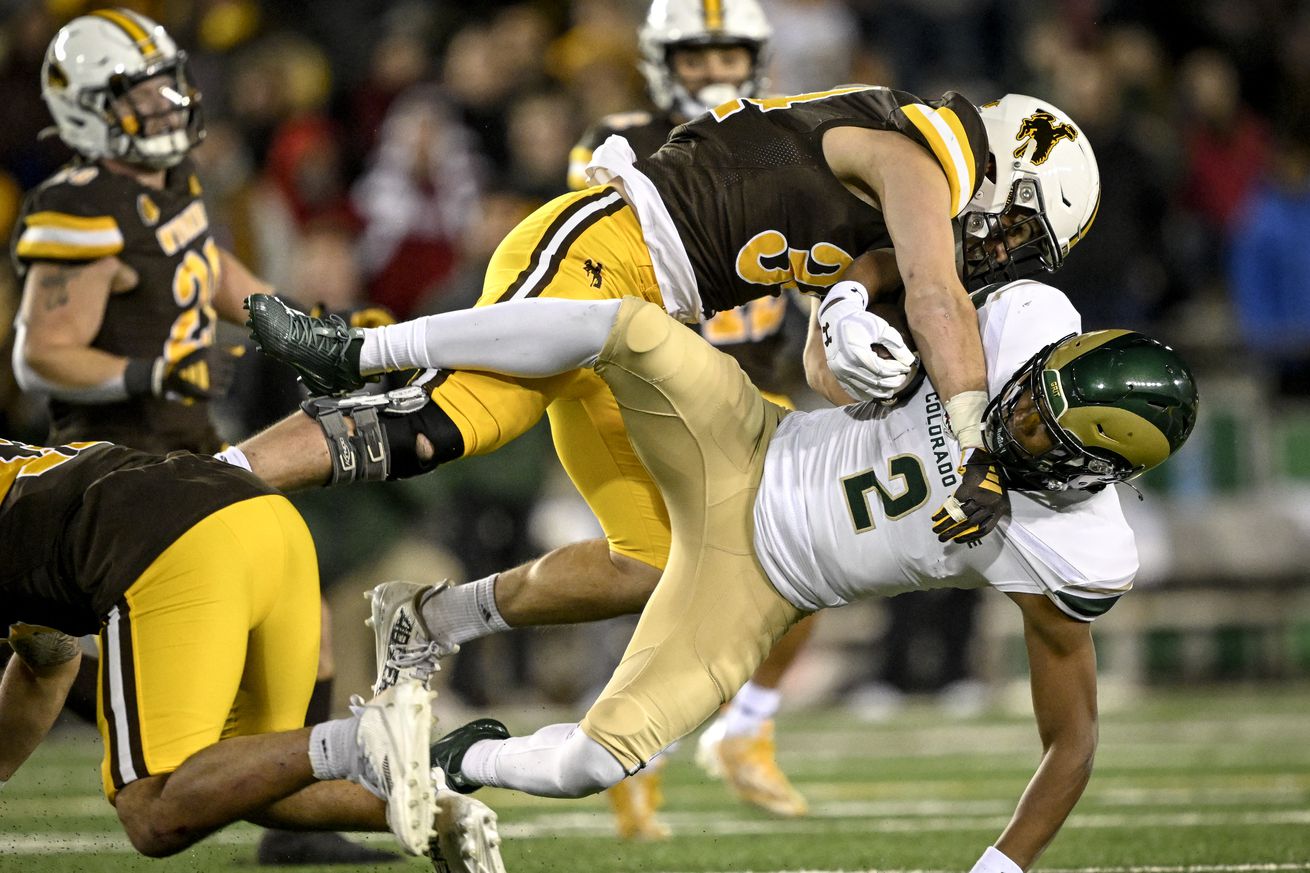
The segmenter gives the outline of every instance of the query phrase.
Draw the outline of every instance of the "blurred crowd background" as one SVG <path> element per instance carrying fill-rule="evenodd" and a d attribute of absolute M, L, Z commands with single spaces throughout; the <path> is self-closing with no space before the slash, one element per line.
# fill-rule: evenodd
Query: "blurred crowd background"
<path fill-rule="evenodd" d="M 1142 537 L 1142 588 L 1105 619 L 1106 666 L 1135 683 L 1267 679 L 1310 675 L 1310 501 L 1310 180 L 1310 3 L 1273 0 L 1159 0 L 761 0 L 775 31 L 769 54 L 772 91 L 797 94 L 851 82 L 885 84 L 930 97 L 954 89 L 979 104 L 1010 91 L 1051 99 L 1081 125 L 1099 160 L 1104 195 L 1098 220 L 1055 281 L 1084 313 L 1085 327 L 1133 327 L 1160 337 L 1186 353 L 1201 378 L 1202 424 L 1181 457 L 1143 485 L 1144 502 L 1123 491 Z M 186 50 L 203 96 L 208 136 L 196 153 L 215 236 L 258 273 L 298 301 L 383 303 L 402 318 L 471 304 L 480 290 L 483 267 L 499 239 L 527 212 L 564 190 L 569 149 L 592 120 L 646 104 L 636 64 L 636 29 L 647 8 L 643 0 L 555 0 L 461 3 L 408 0 L 157 0 L 124 3 L 162 22 Z M 547 435 L 535 432 L 494 457 L 455 464 L 419 481 L 308 496 L 301 501 L 322 552 L 325 585 L 351 594 L 387 575 L 476 578 L 595 529 L 557 470 Z M 95 6 L 72 0 L 0 0 L 0 227 L 6 240 L 24 194 L 70 157 L 57 138 L 40 136 L 49 121 L 38 88 L 42 56 L 58 26 Z M 453 680 L 459 695 L 475 705 L 514 695 L 566 700 L 585 694 L 609 669 L 583 654 L 624 641 L 623 624 L 599 632 L 514 634 L 462 655 Z M 824 624 L 815 651 L 795 682 L 814 700 L 871 676 L 878 657 L 879 605 Z M 237 439 L 292 409 L 298 397 L 285 375 L 251 361 L 222 413 L 226 437 Z M 40 402 L 19 395 L 9 371 L 11 324 L 19 293 L 8 263 L 0 275 L 0 433 L 39 442 L 45 433 Z M 983 612 L 977 664 L 984 678 L 1008 676 L 1006 634 Z M 356 634 L 354 600 L 337 630 L 339 671 L 347 676 Z"/>

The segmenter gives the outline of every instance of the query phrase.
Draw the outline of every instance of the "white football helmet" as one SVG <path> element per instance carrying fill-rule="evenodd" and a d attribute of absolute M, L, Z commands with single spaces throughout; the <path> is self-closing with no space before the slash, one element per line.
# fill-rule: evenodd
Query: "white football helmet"
<path fill-rule="evenodd" d="M 692 118 L 720 104 L 739 97 L 755 97 L 763 95 L 766 85 L 764 74 L 768 44 L 772 30 L 757 0 L 654 0 L 638 35 L 641 54 L 640 69 L 646 79 L 651 99 L 661 110 Z M 747 47 L 752 53 L 751 74 L 738 88 L 723 84 L 710 85 L 694 95 L 689 93 L 673 73 L 670 63 L 670 52 L 680 47 L 738 45 Z"/>
<path fill-rule="evenodd" d="M 55 122 L 58 135 L 71 148 L 89 159 L 112 158 L 153 169 L 173 167 L 204 137 L 199 93 L 190 83 L 186 70 L 186 56 L 159 24 L 133 10 L 105 8 L 73 20 L 59 30 L 47 49 L 42 71 L 42 96 Z M 157 86 L 139 87 L 146 80 L 158 80 Z"/>
<path fill-rule="evenodd" d="M 1068 116 L 1047 102 L 1022 94 L 1009 94 L 979 109 L 987 133 L 990 158 L 987 176 L 962 215 L 966 285 L 973 288 L 998 281 L 1015 280 L 1042 270 L 1052 272 L 1058 269 L 1071 248 L 1086 234 L 1096 216 L 1101 190 L 1096 159 L 1085 135 Z M 997 243 L 1006 248 L 1004 261 L 996 257 Z"/>

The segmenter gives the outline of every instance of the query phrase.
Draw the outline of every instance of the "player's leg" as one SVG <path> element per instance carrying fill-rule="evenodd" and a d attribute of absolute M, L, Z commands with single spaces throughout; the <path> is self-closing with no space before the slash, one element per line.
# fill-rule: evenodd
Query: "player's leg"
<path fill-rule="evenodd" d="M 696 761 L 709 775 L 722 779 L 735 795 L 743 801 L 777 815 L 798 816 L 808 814 L 808 803 L 777 764 L 774 719 L 782 698 L 779 688 L 782 679 L 812 634 L 815 616 L 810 616 L 793 626 L 777 643 L 766 659 L 715 720 L 698 736 Z"/>
<path fill-rule="evenodd" d="M 635 772 L 669 743 L 693 729 L 742 684 L 789 625 L 802 616 L 768 584 L 753 555 L 753 504 L 766 446 L 781 411 L 765 403 L 733 363 L 651 307 L 627 303 L 598 366 L 617 397 L 634 444 L 651 471 L 663 483 L 675 537 L 665 574 L 649 601 L 620 666 L 577 730 L 555 725 L 530 737 L 460 743 L 469 737 L 459 730 L 439 743 L 433 759 L 456 769 L 469 785 L 495 784 L 553 796 L 574 796 L 608 787 L 625 772 Z"/>
<path fill-rule="evenodd" d="M 486 374 L 458 374 L 434 388 L 430 405 L 406 396 L 380 409 L 377 400 L 323 401 L 253 437 L 236 447 L 255 473 L 282 490 L 364 478 L 399 478 L 430 470 L 439 463 L 492 450 L 523 432 L 538 419 L 546 403 L 534 410 L 504 379 Z M 657 294 L 638 225 L 630 209 L 612 189 L 594 189 L 562 196 L 538 209 L 504 239 L 491 259 L 479 307 L 546 296 L 586 299 Z M 422 319 L 397 325 L 382 344 L 376 331 L 345 330 L 293 311 L 274 298 L 256 294 L 249 302 L 252 330 L 264 351 L 305 371 L 319 364 L 334 372 L 348 360 L 353 380 L 359 380 L 361 340 L 369 340 L 365 362 L 372 373 L 395 364 L 394 349 L 419 357 Z M 415 455 L 419 434 L 427 438 L 431 454 L 421 462 Z M 549 387 L 537 386 L 538 393 L 549 393 Z M 532 348 L 521 350 L 531 358 Z"/>
<path fill-rule="evenodd" d="M 314 677 L 318 641 L 316 580 L 312 544 L 294 512 L 281 497 L 245 500 L 203 519 L 180 538 L 146 570 L 111 613 L 102 637 L 104 672 L 102 728 L 106 740 L 105 787 L 131 840 L 145 855 L 171 855 L 234 819 L 258 817 L 268 806 L 326 778 L 375 779 L 379 758 L 398 750 L 381 741 L 365 752 L 365 719 L 374 724 L 387 718 L 374 707 L 367 714 L 313 728 L 285 729 L 301 724 Z M 341 826 L 347 812 L 351 829 L 377 829 L 386 823 L 384 802 L 356 784 L 336 789 L 339 808 L 325 827 Z M 281 677 L 272 669 L 245 671 L 261 626 L 272 617 L 285 641 L 279 648 Z M 239 724 L 244 711 L 255 714 L 249 723 L 280 732 L 223 738 L 231 714 Z M 259 579 L 265 561 L 273 572 L 289 572 L 290 595 L 283 604 L 281 591 Z M 396 764 L 426 769 L 426 754 L 392 754 Z M 275 620 L 287 608 L 304 609 L 294 625 Z M 291 517 L 301 525 L 289 544 L 285 535 Z M 280 696 L 275 704 L 254 699 L 271 692 Z M 411 731 L 426 739 L 425 722 Z"/>
<path fill-rule="evenodd" d="M 613 552 L 605 538 L 569 544 L 532 561 L 498 574 L 492 587 L 496 609 L 509 628 L 595 621 L 640 612 L 658 581 L 660 570 L 647 563 Z M 570 578 L 574 581 L 566 587 L 557 584 L 560 578 Z"/>
<path fill-rule="evenodd" d="M 488 273 L 487 290 L 478 308 L 399 324 L 387 332 L 365 331 L 360 361 L 366 370 L 412 366 L 484 371 L 457 373 L 432 392 L 435 400 L 458 424 L 466 443 L 480 451 L 493 449 L 500 437 L 485 421 L 495 404 L 473 402 L 492 393 L 495 380 L 543 379 L 565 370 L 576 373 L 568 383 L 556 383 L 548 410 L 561 459 L 606 531 L 609 549 L 595 542 L 573 544 L 514 569 L 467 585 L 420 593 L 420 609 L 429 619 L 431 635 L 448 646 L 508 627 L 599 619 L 637 611 L 653 588 L 667 552 L 667 523 L 658 493 L 628 443 L 620 415 L 606 387 L 587 368 L 607 338 L 618 298 L 660 299 L 652 267 L 632 210 L 623 205 L 609 213 L 611 194 L 599 189 L 557 200 L 511 234 L 497 252 Z M 475 379 L 484 380 L 479 390 L 468 389 Z M 590 224 L 569 224 L 581 215 Z"/>

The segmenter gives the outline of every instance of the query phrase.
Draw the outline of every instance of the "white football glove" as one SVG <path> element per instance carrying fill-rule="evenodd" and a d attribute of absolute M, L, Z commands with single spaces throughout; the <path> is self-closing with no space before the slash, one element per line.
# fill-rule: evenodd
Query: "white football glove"
<path fill-rule="evenodd" d="M 906 345 L 901 334 L 884 319 L 867 311 L 868 293 L 862 284 L 852 281 L 842 281 L 833 286 L 820 305 L 818 316 L 828 367 L 843 390 L 856 400 L 888 400 L 904 385 L 916 361 L 916 356 Z M 890 358 L 881 357 L 874 347 L 880 347 L 890 354 Z"/>

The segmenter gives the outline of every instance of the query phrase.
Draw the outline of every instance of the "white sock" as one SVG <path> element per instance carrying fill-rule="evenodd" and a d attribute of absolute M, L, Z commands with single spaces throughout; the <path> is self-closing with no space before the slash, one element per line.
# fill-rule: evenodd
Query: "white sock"
<path fill-rule="evenodd" d="M 627 775 L 622 765 L 608 750 L 582 732 L 579 724 L 551 724 L 528 736 L 476 742 L 466 751 L 460 766 L 461 773 L 471 781 L 486 785 L 509 788 L 544 797 L 580 797 L 603 790 L 620 781 Z"/>
<path fill-rule="evenodd" d="M 425 624 L 434 638 L 448 640 L 461 644 L 470 640 L 510 629 L 495 604 L 494 583 L 498 573 L 477 581 L 444 589 L 422 601 L 419 607 Z"/>
<path fill-rule="evenodd" d="M 360 369 L 363 374 L 413 368 L 470 369 L 533 377 L 548 376 L 593 364 L 604 346 L 622 301 L 616 300 L 592 301 L 532 299 L 435 315 L 383 327 L 366 329 L 360 352 Z"/>
<path fill-rule="evenodd" d="M 309 756 L 315 778 L 322 780 L 345 779 L 357 774 L 359 755 L 357 740 L 359 722 L 357 716 L 323 722 L 313 727 L 309 744 Z"/>
<path fill-rule="evenodd" d="M 723 718 L 725 737 L 745 736 L 758 734 L 764 723 L 775 715 L 779 707 L 782 694 L 776 689 L 765 688 L 748 681 L 732 700 Z"/>

